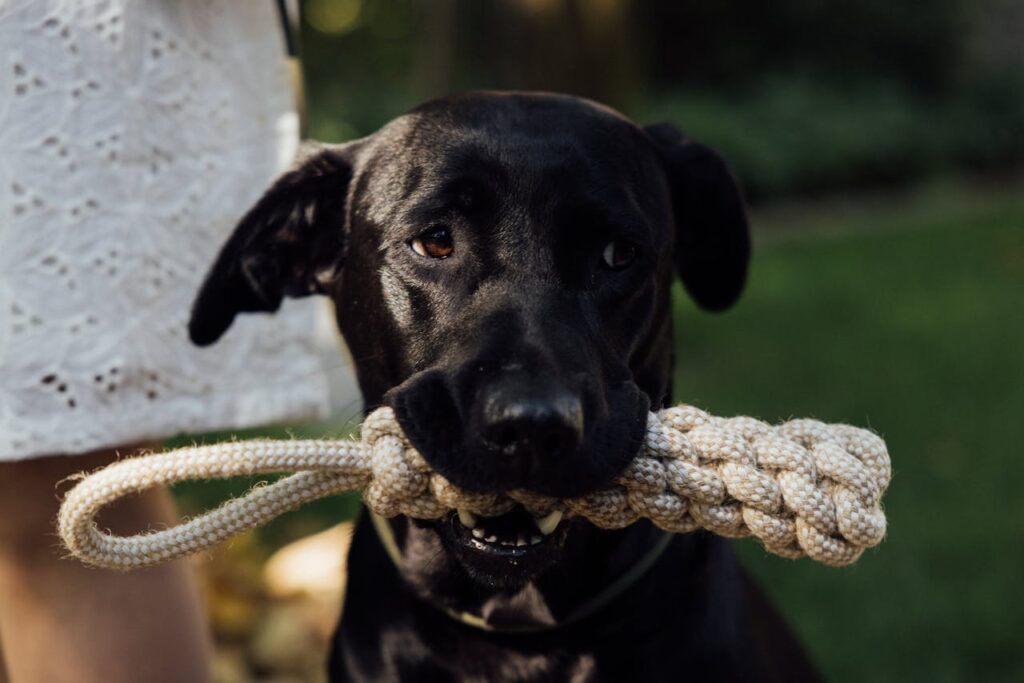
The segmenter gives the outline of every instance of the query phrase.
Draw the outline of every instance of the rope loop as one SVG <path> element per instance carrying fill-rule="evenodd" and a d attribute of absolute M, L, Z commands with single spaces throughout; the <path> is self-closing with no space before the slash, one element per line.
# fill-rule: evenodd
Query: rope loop
<path fill-rule="evenodd" d="M 687 533 L 702 528 L 725 537 L 757 537 L 768 551 L 787 558 L 806 556 L 830 566 L 846 566 L 884 539 L 887 522 L 880 501 L 892 478 L 891 463 L 884 441 L 870 430 L 800 418 L 773 426 L 749 417 L 718 418 L 691 406 L 682 405 L 649 414 L 645 437 L 639 453 L 608 487 L 574 499 L 558 499 L 525 490 L 485 493 L 462 489 L 432 470 L 425 458 L 408 443 L 390 407 L 377 408 L 362 423 L 360 440 L 252 440 L 191 447 L 125 459 L 85 477 L 67 494 L 59 513 L 58 531 L 67 549 L 85 563 L 123 570 L 149 566 L 199 552 L 317 498 L 361 488 L 366 505 L 385 518 L 400 515 L 435 520 L 460 507 L 480 516 L 501 515 L 519 504 L 538 517 L 558 509 L 607 529 L 623 528 L 644 517 L 666 532 Z M 292 473 L 172 528 L 123 537 L 100 531 L 95 519 L 100 510 L 121 497 L 161 485 L 191 480 L 274 473 Z"/>

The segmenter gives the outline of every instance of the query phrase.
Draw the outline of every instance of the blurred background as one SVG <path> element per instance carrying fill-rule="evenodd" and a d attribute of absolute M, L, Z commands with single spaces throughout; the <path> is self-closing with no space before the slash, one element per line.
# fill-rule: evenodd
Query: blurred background
<path fill-rule="evenodd" d="M 769 556 L 748 540 L 734 544 L 794 627 L 828 680 L 1024 681 L 1024 496 L 1024 462 L 1020 442 L 1024 389 L 1024 6 L 1017 0 L 880 0 L 743 2 L 738 0 L 304 0 L 299 34 L 306 81 L 307 135 L 328 142 L 363 136 L 424 99 L 470 88 L 558 90 L 601 100 L 643 123 L 669 119 L 725 155 L 741 181 L 751 206 L 755 253 L 747 293 L 736 308 L 719 316 L 700 313 L 681 291 L 676 291 L 677 357 L 676 398 L 719 414 L 750 414 L 774 421 L 797 415 L 870 426 L 887 438 L 896 473 L 888 498 L 889 538 L 851 568 L 840 570 Z M 311 505 L 200 559 L 218 644 L 218 681 L 317 680 L 343 585 L 344 525 L 358 510 L 357 499 L 341 497 Z M 176 492 L 185 512 L 196 512 L 245 489 L 249 481 L 181 486 Z M 345 435 L 359 417 L 355 404 L 331 423 L 261 433 Z"/>

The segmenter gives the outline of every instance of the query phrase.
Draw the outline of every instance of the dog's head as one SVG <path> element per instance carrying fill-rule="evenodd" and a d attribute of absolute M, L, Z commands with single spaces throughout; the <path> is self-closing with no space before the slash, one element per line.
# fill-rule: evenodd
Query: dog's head
<path fill-rule="evenodd" d="M 477 93 L 429 102 L 361 141 L 309 149 L 242 220 L 220 254 L 196 301 L 189 330 L 198 345 L 215 342 L 239 312 L 276 310 L 283 298 L 322 293 L 332 298 L 368 406 L 392 404 L 405 433 L 434 468 L 457 485 L 482 492 L 523 488 L 558 497 L 579 496 L 608 484 L 639 450 L 648 410 L 668 400 L 671 359 L 670 283 L 675 272 L 700 306 L 714 311 L 731 306 L 743 287 L 749 255 L 748 229 L 739 189 L 720 156 L 666 124 L 641 128 L 608 108 L 577 98 L 545 94 Z M 499 518 L 478 520 L 464 513 L 438 523 L 393 522 L 412 556 L 415 543 L 437 546 L 476 579 L 490 584 L 520 585 L 564 557 L 567 534 L 601 534 L 586 524 L 558 525 L 557 518 L 536 520 L 520 509 Z"/>

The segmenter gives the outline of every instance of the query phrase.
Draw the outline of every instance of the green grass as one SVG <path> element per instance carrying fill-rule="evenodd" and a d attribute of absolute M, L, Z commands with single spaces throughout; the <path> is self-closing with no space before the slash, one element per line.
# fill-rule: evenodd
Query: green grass
<path fill-rule="evenodd" d="M 701 314 L 682 294 L 677 299 L 678 360 L 675 397 L 720 414 L 750 414 L 773 420 L 802 415 L 871 426 L 887 439 L 896 474 L 886 499 L 889 538 L 850 568 L 839 570 L 767 556 L 753 541 L 738 542 L 743 557 L 802 637 L 829 680 L 924 681 L 1024 680 L 1024 546 L 1024 450 L 1021 445 L 1024 404 L 1024 198 L 1021 191 L 962 196 L 951 186 L 902 202 L 867 208 L 834 204 L 809 212 L 779 212 L 759 226 L 777 238 L 763 240 L 755 255 L 748 291 L 739 306 L 720 317 Z"/>
<path fill-rule="evenodd" d="M 1024 194 L 1017 188 L 980 192 L 949 184 L 887 201 L 849 200 L 778 208 L 754 218 L 758 239 L 749 286 L 742 302 L 729 313 L 713 316 L 701 313 L 678 291 L 676 330 L 679 346 L 675 397 L 722 415 L 747 413 L 773 421 L 801 415 L 871 426 L 887 438 L 896 473 L 886 501 L 890 537 L 851 568 L 839 570 L 767 556 L 752 540 L 736 542 L 742 556 L 793 625 L 830 681 L 975 681 L 1024 680 L 1024 452 L 1021 446 L 1024 405 Z M 260 535 L 268 547 L 353 514 L 357 501 L 352 496 L 321 501 L 281 519 Z M 188 512 L 245 489 L 245 481 L 188 485 L 177 490 Z M 297 435 L 324 434 L 323 428 L 304 428 Z"/>

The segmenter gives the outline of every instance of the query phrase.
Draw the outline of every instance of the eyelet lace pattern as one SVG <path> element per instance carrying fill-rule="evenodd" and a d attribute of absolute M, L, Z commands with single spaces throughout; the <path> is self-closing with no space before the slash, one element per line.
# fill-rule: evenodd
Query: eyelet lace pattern
<path fill-rule="evenodd" d="M 53 453 L 72 453 L 186 432 L 233 428 L 323 414 L 328 396 L 313 341 L 313 302 L 289 302 L 276 317 L 243 316 L 219 345 L 201 351 L 188 343 L 186 325 L 191 302 L 208 267 L 237 220 L 296 152 L 297 128 L 280 29 L 271 1 L 193 0 L 115 0 L 80 2 L 0 0 L 0 267 L 0 461 Z"/>

